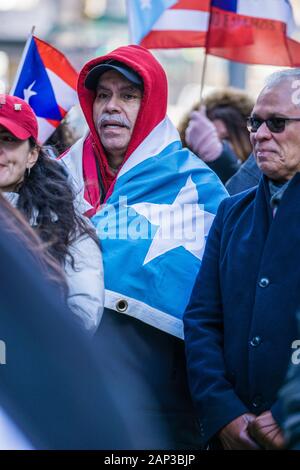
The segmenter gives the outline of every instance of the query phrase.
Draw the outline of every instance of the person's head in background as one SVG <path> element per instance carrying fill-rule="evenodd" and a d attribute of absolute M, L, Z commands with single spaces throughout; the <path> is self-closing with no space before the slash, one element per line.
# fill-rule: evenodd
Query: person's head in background
<path fill-rule="evenodd" d="M 70 123 L 69 123 L 67 118 L 64 118 L 55 130 L 47 140 L 44 144 L 48 153 L 51 158 L 55 158 L 62 154 L 76 142 L 77 138 Z"/>
<path fill-rule="evenodd" d="M 230 88 L 222 88 L 211 93 L 204 98 L 203 103 L 206 109 L 206 115 L 215 126 L 220 141 L 226 140 L 232 148 L 237 158 L 242 162 L 246 161 L 252 150 L 249 135 L 247 128 L 247 119 L 251 113 L 254 105 L 254 101 L 246 93 L 241 90 Z M 179 129 L 183 145 L 186 145 L 185 135 L 185 131 L 189 123 L 189 114 L 182 122 Z M 194 111 L 199 109 L 199 102 L 191 109 Z M 202 131 L 199 128 L 199 133 Z"/>

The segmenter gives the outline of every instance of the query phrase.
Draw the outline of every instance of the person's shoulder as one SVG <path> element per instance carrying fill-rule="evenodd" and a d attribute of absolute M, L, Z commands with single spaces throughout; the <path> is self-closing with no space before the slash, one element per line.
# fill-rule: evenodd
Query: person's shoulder
<path fill-rule="evenodd" d="M 256 163 L 255 157 L 254 157 L 253 152 L 246 161 L 242 164 L 237 172 L 228 180 L 226 184 L 226 188 L 231 195 L 234 195 L 243 191 L 247 189 L 252 188 L 259 184 L 259 181 L 261 176 L 261 172 Z"/>
<path fill-rule="evenodd" d="M 254 197 L 257 191 L 258 186 L 254 186 L 256 187 L 249 188 L 242 191 L 238 193 L 227 198 L 225 199 L 232 205 L 233 205 L 242 200 L 246 200 L 252 197 Z"/>
<path fill-rule="evenodd" d="M 258 186 L 249 189 L 247 189 L 239 193 L 232 196 L 230 196 L 224 199 L 220 205 L 220 211 L 221 209 L 224 215 L 236 210 L 241 210 L 241 208 L 250 205 L 254 198 L 255 198 Z"/>

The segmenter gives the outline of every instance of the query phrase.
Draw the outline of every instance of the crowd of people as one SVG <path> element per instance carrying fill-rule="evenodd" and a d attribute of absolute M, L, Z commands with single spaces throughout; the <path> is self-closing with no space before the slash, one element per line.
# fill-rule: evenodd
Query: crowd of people
<path fill-rule="evenodd" d="M 186 116 L 177 130 L 167 116 L 167 80 L 163 68 L 150 52 L 139 46 L 124 46 L 86 63 L 78 76 L 78 97 L 89 131 L 75 143 L 65 127 L 44 146 L 38 141 L 38 122 L 29 104 L 17 97 L 6 95 L 0 98 L 0 235 L 2 276 L 0 330 L 8 349 L 14 351 L 6 365 L 0 365 L 4 377 L 0 385 L 0 428 L 7 430 L 1 448 L 130 449 L 226 449 L 230 450 L 300 448 L 299 370 L 291 358 L 300 332 L 297 317 L 299 309 L 300 274 L 297 254 L 300 170 L 300 114 L 294 86 L 300 80 L 300 69 L 285 70 L 271 74 L 254 103 L 246 93 L 230 88 L 211 93 Z M 140 272 L 129 272 L 130 258 L 140 257 L 135 237 L 127 240 L 125 259 L 121 252 L 125 248 L 112 237 L 107 244 L 99 216 L 115 195 L 127 197 L 126 210 L 131 206 L 157 227 L 162 227 L 170 206 L 190 204 L 195 211 L 183 221 L 203 232 L 196 244 L 183 238 L 159 238 L 160 228 L 148 238 Z M 143 273 L 147 269 L 148 288 L 139 288 L 136 299 L 127 294 Z M 154 291 L 159 298 L 161 290 L 170 294 L 165 307 L 148 301 Z M 172 274 L 179 297 L 171 295 Z M 186 303 L 180 301 L 179 291 L 185 290 Z M 119 291 L 112 290 L 119 283 Z"/>

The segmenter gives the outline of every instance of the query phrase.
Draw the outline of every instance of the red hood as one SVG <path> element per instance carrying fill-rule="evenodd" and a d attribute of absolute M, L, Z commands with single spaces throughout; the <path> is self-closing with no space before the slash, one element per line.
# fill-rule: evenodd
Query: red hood
<path fill-rule="evenodd" d="M 100 141 L 93 122 L 92 113 L 92 107 L 95 96 L 95 92 L 85 88 L 84 84 L 87 73 L 95 66 L 109 59 L 113 59 L 122 62 L 133 69 L 142 77 L 144 84 L 144 91 L 140 109 L 126 154 L 124 159 L 124 163 L 132 153 L 147 136 L 166 116 L 167 102 L 167 80 L 166 75 L 162 67 L 150 52 L 146 49 L 140 46 L 131 45 L 129 46 L 121 47 L 104 56 L 91 60 L 84 66 L 79 75 L 77 88 L 80 104 L 88 124 L 90 131 L 88 139 L 97 153 L 100 160 L 100 167 L 104 185 L 108 188 L 112 182 L 112 177 L 109 170 L 105 153 Z"/>

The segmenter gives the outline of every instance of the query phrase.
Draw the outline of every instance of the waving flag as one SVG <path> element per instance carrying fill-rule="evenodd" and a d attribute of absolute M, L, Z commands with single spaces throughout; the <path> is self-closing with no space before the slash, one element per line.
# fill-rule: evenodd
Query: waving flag
<path fill-rule="evenodd" d="M 182 316 L 190 296 L 201 262 L 207 236 L 219 204 L 227 193 L 217 176 L 197 157 L 185 148 L 183 151 L 178 133 L 167 117 L 149 135 L 125 163 L 119 173 L 113 191 L 102 208 L 92 219 L 101 242 L 104 263 L 105 283 L 105 306 L 109 308 L 137 318 L 155 327 L 178 337 L 183 337 Z M 73 146 L 68 157 L 70 161 L 82 152 Z M 83 146 L 83 141 L 75 145 Z"/>
<path fill-rule="evenodd" d="M 207 40 L 207 52 L 228 59 L 246 63 L 275 65 L 282 66 L 300 66 L 300 43 L 295 41 L 292 36 L 295 29 L 292 8 L 288 0 L 212 0 L 211 16 L 209 32 Z"/>
<path fill-rule="evenodd" d="M 77 77 L 77 73 L 62 53 L 50 45 L 34 36 L 30 36 L 26 44 L 15 80 L 10 93 L 23 99 L 28 102 L 34 111 L 37 117 L 39 125 L 39 141 L 43 143 L 53 132 L 63 118 L 73 105 L 77 103 L 77 95 L 76 91 Z"/>
<path fill-rule="evenodd" d="M 208 28 L 209 20 L 210 0 L 188 0 L 172 1 L 150 0 L 128 0 L 127 4 L 127 8 L 129 20 L 129 27 L 132 43 L 139 44 L 148 48 L 167 48 L 190 47 L 198 47 L 205 46 L 206 34 Z"/>
<path fill-rule="evenodd" d="M 176 0 L 131 0 L 127 0 L 127 9 L 129 18 L 130 26 L 131 38 L 134 43 L 139 44 L 143 38 L 152 28 L 161 15 L 163 14 L 164 10 L 176 3 Z"/>
<path fill-rule="evenodd" d="M 128 0 L 129 29 L 131 33 L 132 42 L 151 48 L 206 47 L 206 53 L 240 62 L 252 64 L 263 64 L 296 67 L 300 66 L 300 44 L 293 36 L 296 29 L 291 5 L 289 0 L 180 0 L 176 2 L 166 2 L 150 0 Z"/>

